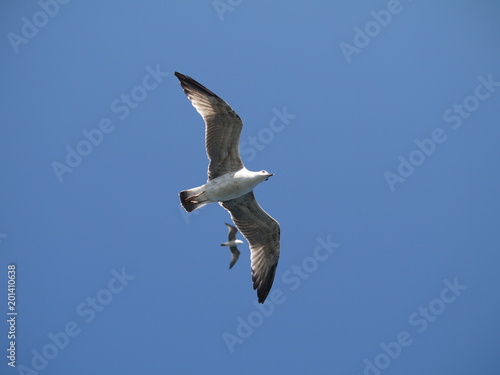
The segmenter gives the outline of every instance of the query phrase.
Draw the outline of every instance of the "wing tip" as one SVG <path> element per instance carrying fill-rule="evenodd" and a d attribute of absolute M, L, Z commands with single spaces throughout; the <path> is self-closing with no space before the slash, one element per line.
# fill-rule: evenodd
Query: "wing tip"
<path fill-rule="evenodd" d="M 188 76 L 178 72 L 174 72 L 174 74 L 179 80 L 183 89 L 188 96 L 188 98 L 191 93 L 191 91 L 195 91 L 202 92 L 207 95 L 212 96 L 217 98 L 219 97 L 207 88 L 192 78 Z"/>
<path fill-rule="evenodd" d="M 254 272 L 252 274 L 253 284 L 254 290 L 257 290 L 258 302 L 260 303 L 264 303 L 272 287 L 274 280 L 276 272 L 277 267 L 277 263 L 270 267 L 266 274 L 262 277 L 257 277 Z"/>

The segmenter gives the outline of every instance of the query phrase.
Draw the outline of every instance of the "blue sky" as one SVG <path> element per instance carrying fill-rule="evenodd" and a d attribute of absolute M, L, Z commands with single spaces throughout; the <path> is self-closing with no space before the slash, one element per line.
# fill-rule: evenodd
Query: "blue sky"
<path fill-rule="evenodd" d="M 332 3 L 291 1 L 89 2 L 40 0 L 27 2 L 9 1 L 1 4 L 2 132 L 0 139 L 0 258 L 2 321 L 0 334 L 3 353 L 8 352 L 7 265 L 16 265 L 15 369 L 3 354 L 0 364 L 1 374 L 276 374 L 498 374 L 500 257 L 498 252 L 500 139 L 500 6 L 494 1 L 337 1 Z M 181 211 L 177 192 L 205 183 L 207 166 L 203 121 L 182 92 L 174 70 L 193 77 L 228 102 L 244 120 L 241 149 L 247 168 L 276 174 L 254 191 L 261 205 L 281 223 L 281 256 L 269 301 L 258 307 L 251 283 L 249 251 L 245 242 L 239 262 L 229 271 L 230 251 L 218 245 L 226 239 L 229 214 L 215 203 L 189 215 Z"/>

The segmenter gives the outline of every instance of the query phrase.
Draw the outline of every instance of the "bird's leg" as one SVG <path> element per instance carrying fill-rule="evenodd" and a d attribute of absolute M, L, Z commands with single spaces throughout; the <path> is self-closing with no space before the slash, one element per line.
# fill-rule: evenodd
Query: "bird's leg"
<path fill-rule="evenodd" d="M 190 197 L 186 198 L 186 202 L 192 203 L 196 204 L 201 202 L 194 200 L 197 198 L 202 194 L 205 192 L 201 192 L 201 193 L 194 195 Z"/>

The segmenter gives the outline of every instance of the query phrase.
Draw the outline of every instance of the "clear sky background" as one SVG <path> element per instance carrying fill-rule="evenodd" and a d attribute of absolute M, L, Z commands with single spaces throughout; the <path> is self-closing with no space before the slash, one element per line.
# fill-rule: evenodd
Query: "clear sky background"
<path fill-rule="evenodd" d="M 58 2 L 2 1 L 0 16 L 1 39 L 0 236 L 1 374 L 379 374 L 498 374 L 500 370 L 499 174 L 500 162 L 500 5 L 495 1 L 334 1 L 215 1 Z M 230 251 L 218 245 L 227 240 L 228 213 L 215 203 L 189 215 L 181 211 L 177 192 L 205 183 L 208 162 L 204 151 L 204 124 L 173 75 L 174 70 L 193 77 L 229 103 L 244 120 L 241 149 L 247 169 L 265 169 L 276 175 L 256 188 L 257 201 L 281 223 L 281 255 L 271 296 L 259 309 L 251 282 L 248 244 L 241 245 L 242 257 L 229 272 Z M 16 368 L 8 367 L 7 265 L 16 264 Z"/>

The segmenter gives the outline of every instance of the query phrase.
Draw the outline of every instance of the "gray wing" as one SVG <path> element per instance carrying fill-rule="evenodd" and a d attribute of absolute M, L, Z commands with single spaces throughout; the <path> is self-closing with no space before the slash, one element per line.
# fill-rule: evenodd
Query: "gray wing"
<path fill-rule="evenodd" d="M 228 228 L 228 240 L 231 241 L 236 239 L 237 229 L 233 225 L 226 223 L 225 224 Z"/>
<path fill-rule="evenodd" d="M 230 247 L 230 250 L 232 254 L 232 257 L 230 263 L 229 269 L 231 269 L 237 261 L 238 260 L 240 255 L 240 251 L 236 248 L 238 247 Z"/>
<path fill-rule="evenodd" d="M 237 261 L 239 259 L 240 253 L 236 246 L 232 246 L 230 247 L 229 247 L 232 254 L 232 257 L 230 263 L 229 269 L 231 269 Z M 232 241 L 236 239 L 236 235 L 238 231 L 237 228 L 230 224 L 226 223 L 225 224 L 228 229 L 228 241 Z"/>
<path fill-rule="evenodd" d="M 207 155 L 210 161 L 208 171 L 208 179 L 211 180 L 226 173 L 239 170 L 244 167 L 239 152 L 239 140 L 243 123 L 237 113 L 225 102 L 215 94 L 193 79 L 180 73 L 175 72 L 185 93 L 192 104 L 205 121 L 206 127 L 205 135 Z"/>
<path fill-rule="evenodd" d="M 230 212 L 233 221 L 250 245 L 253 288 L 257 290 L 258 300 L 260 303 L 264 302 L 271 289 L 275 276 L 280 250 L 280 228 L 279 223 L 266 213 L 258 204 L 252 191 L 241 197 L 220 203 L 224 208 Z"/>

